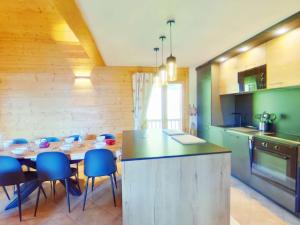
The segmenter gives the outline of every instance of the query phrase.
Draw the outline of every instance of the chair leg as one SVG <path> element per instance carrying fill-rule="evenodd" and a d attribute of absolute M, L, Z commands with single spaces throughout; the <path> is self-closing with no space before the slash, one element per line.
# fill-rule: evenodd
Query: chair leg
<path fill-rule="evenodd" d="M 53 195 L 55 200 L 56 192 L 56 186 L 55 188 L 56 184 L 56 181 L 53 181 Z"/>
<path fill-rule="evenodd" d="M 92 177 L 92 193 L 94 190 L 95 177 Z"/>
<path fill-rule="evenodd" d="M 85 192 L 84 199 L 83 208 L 83 212 L 85 209 L 86 201 L 88 189 L 89 181 L 90 178 L 88 176 L 86 183 Z"/>
<path fill-rule="evenodd" d="M 113 173 L 113 176 L 116 189 L 118 189 L 117 185 L 116 174 L 117 173 Z"/>
<path fill-rule="evenodd" d="M 10 199 L 10 197 L 5 186 L 2 186 L 3 190 L 5 193 L 8 199 L 9 201 Z"/>
<path fill-rule="evenodd" d="M 21 201 L 20 186 L 19 184 L 15 185 L 17 186 L 17 190 L 18 200 L 19 216 L 20 221 L 22 221 L 22 216 Z"/>
<path fill-rule="evenodd" d="M 110 175 L 111 185 L 113 197 L 114 203 L 115 208 L 116 206 L 115 193 L 114 186 L 113 177 L 114 176 Z"/>
<path fill-rule="evenodd" d="M 76 163 L 76 167 L 77 169 L 76 173 L 79 180 L 79 163 Z"/>
<path fill-rule="evenodd" d="M 36 216 L 39 202 L 40 193 L 41 187 L 39 183 L 39 185 L 38 192 L 36 202 L 34 216 Z"/>
<path fill-rule="evenodd" d="M 42 184 L 40 185 L 41 191 L 42 191 L 45 198 L 46 200 L 47 198 L 47 196 L 43 187 Z"/>
<path fill-rule="evenodd" d="M 67 197 L 68 210 L 70 214 L 71 209 L 70 211 L 70 204 L 69 189 L 69 178 L 66 178 L 65 181 L 65 185 Z"/>
<path fill-rule="evenodd" d="M 81 192 L 80 182 L 79 179 L 78 174 L 76 177 L 77 186 L 80 192 Z"/>
<path fill-rule="evenodd" d="M 50 181 L 50 185 L 51 191 L 50 189 L 51 192 L 51 196 L 53 192 L 53 181 Z"/>

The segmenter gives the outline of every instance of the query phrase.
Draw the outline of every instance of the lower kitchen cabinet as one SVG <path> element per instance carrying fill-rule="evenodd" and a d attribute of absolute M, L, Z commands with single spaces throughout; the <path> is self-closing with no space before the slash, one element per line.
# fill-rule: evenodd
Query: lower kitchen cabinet
<path fill-rule="evenodd" d="M 224 147 L 224 137 L 225 129 L 221 127 L 211 126 L 209 126 L 208 133 L 208 140 L 209 142 L 214 144 L 217 145 Z"/>
<path fill-rule="evenodd" d="M 249 184 L 251 177 L 250 159 L 249 146 L 249 136 L 243 134 L 239 134 L 235 132 L 229 131 L 228 130 L 224 132 L 223 138 L 224 146 L 232 151 L 231 158 L 231 174 L 242 181 L 247 184 Z"/>

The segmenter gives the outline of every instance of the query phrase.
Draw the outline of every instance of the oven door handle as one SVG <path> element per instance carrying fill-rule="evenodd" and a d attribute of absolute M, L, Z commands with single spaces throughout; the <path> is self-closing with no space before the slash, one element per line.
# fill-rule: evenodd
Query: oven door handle
<path fill-rule="evenodd" d="M 262 150 L 258 148 L 255 147 L 254 150 L 257 150 L 263 152 L 267 154 L 274 155 L 272 156 L 278 157 L 285 160 L 288 160 L 289 158 L 287 155 L 273 152 L 271 151 Z"/>

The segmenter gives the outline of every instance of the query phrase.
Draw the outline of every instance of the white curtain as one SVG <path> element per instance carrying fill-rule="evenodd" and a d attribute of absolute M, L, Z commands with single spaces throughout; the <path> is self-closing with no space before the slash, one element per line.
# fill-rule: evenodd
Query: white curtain
<path fill-rule="evenodd" d="M 146 118 L 149 101 L 153 83 L 153 74 L 151 73 L 137 73 L 133 75 L 133 93 L 134 115 L 134 125 L 135 129 L 146 129 L 147 127 L 147 118 Z"/>

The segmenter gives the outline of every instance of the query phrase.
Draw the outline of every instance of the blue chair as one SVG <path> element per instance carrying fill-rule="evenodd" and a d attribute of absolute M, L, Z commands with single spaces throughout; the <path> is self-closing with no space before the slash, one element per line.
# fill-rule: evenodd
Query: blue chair
<path fill-rule="evenodd" d="M 10 197 L 5 187 L 6 186 L 2 186 L 3 190 L 5 194 L 8 199 L 9 201 L 10 199 Z"/>
<path fill-rule="evenodd" d="M 76 166 L 77 174 L 78 180 L 79 178 L 79 171 L 78 173 L 79 169 L 79 163 L 83 160 L 70 160 L 70 164 L 73 165 L 75 164 Z M 70 137 L 75 139 L 74 140 L 74 141 L 78 141 L 80 137 L 80 135 L 77 134 L 69 136 L 70 139 Z M 80 191 L 80 186 L 78 186 L 79 188 Z"/>
<path fill-rule="evenodd" d="M 74 174 L 71 169 L 69 160 L 65 154 L 60 152 L 46 152 L 38 154 L 36 161 L 37 173 L 39 182 L 39 186 L 36 203 L 35 209 L 34 216 L 36 216 L 38 206 L 41 187 L 42 183 L 46 181 L 52 181 L 63 180 L 65 183 L 66 192 L 67 196 L 67 203 L 69 212 L 70 212 L 70 208 L 69 187 L 69 178 L 74 175 Z"/>
<path fill-rule="evenodd" d="M 12 144 L 27 144 L 28 142 L 28 140 L 24 138 L 17 138 L 12 140 Z"/>
<path fill-rule="evenodd" d="M 106 140 L 107 139 L 116 139 L 116 137 L 112 134 L 102 134 L 99 136 L 104 136 Z"/>
<path fill-rule="evenodd" d="M 16 185 L 17 189 L 18 200 L 19 216 L 20 221 L 22 221 L 21 198 L 20 187 L 20 184 L 37 178 L 35 172 L 23 172 L 21 166 L 21 165 L 17 159 L 7 156 L 0 156 L 0 185 L 4 187 L 12 185 Z"/>
<path fill-rule="evenodd" d="M 60 139 L 56 137 L 46 137 L 42 139 L 46 139 L 48 143 L 49 142 L 60 142 Z"/>
<path fill-rule="evenodd" d="M 85 208 L 89 182 L 89 178 L 93 178 L 103 176 L 109 176 L 111 181 L 111 185 L 114 203 L 114 206 L 116 206 L 115 195 L 114 185 L 113 174 L 115 174 L 117 168 L 115 162 L 113 153 L 109 150 L 105 149 L 96 149 L 86 152 L 84 160 L 84 173 L 87 177 L 85 193 L 84 199 L 83 210 L 84 212 Z"/>

